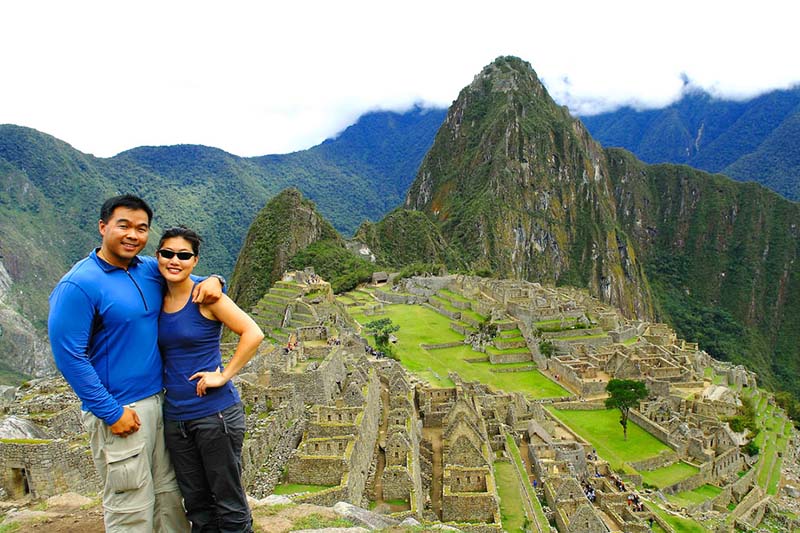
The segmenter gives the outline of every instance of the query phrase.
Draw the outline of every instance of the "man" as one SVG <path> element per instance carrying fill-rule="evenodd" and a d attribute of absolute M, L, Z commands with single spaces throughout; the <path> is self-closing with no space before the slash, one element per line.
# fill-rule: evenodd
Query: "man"
<path fill-rule="evenodd" d="M 103 240 L 101 246 L 75 265 L 60 281 L 50 296 L 49 334 L 56 365 L 82 401 L 83 423 L 89 434 L 93 458 L 104 485 L 103 500 L 106 532 L 189 531 L 175 477 L 164 442 L 162 416 L 162 362 L 157 343 L 157 325 L 163 297 L 163 281 L 154 258 L 137 256 L 147 243 L 153 210 L 141 199 L 130 194 L 109 198 L 102 206 L 98 228 Z M 194 299 L 215 302 L 221 296 L 221 280 L 210 278 L 196 288 Z"/>

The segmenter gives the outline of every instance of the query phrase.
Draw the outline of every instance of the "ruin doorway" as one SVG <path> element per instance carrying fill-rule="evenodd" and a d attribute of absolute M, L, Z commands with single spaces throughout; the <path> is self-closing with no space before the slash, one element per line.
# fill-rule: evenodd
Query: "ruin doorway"
<path fill-rule="evenodd" d="M 19 467 L 15 468 L 11 467 L 9 478 L 8 494 L 11 499 L 18 499 L 23 498 L 31 494 L 28 472 L 25 467 Z"/>

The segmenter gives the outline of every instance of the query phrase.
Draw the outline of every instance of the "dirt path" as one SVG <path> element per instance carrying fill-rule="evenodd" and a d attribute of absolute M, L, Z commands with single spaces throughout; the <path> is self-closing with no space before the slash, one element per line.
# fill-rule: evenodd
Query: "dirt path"
<path fill-rule="evenodd" d="M 533 474 L 532 467 L 530 463 L 527 437 L 523 437 L 520 444 L 519 448 L 521 457 L 529 480 L 532 478 Z"/>
<path fill-rule="evenodd" d="M 104 533 L 102 508 L 99 501 L 87 503 L 81 501 L 73 504 L 68 502 L 53 504 L 21 500 L 10 502 L 3 502 L 0 511 L 7 516 L 0 526 L 15 523 L 20 527 L 8 530 L 17 533 L 27 532 L 68 533 Z M 76 500 L 82 497 L 76 495 Z"/>
<path fill-rule="evenodd" d="M 431 493 L 431 505 L 432 509 L 441 520 L 442 513 L 443 469 L 442 446 L 442 428 L 423 428 L 423 438 L 432 444 L 433 455 L 432 468 Z"/>

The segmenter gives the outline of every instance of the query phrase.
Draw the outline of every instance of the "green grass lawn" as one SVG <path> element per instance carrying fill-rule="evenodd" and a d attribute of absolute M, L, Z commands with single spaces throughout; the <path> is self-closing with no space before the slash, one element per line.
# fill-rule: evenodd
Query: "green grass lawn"
<path fill-rule="evenodd" d="M 683 462 L 677 462 L 671 465 L 651 471 L 639 472 L 642 476 L 643 481 L 660 489 L 667 487 L 692 476 L 699 472 L 698 468 Z"/>
<path fill-rule="evenodd" d="M 534 518 L 539 525 L 546 528 L 548 522 L 538 498 L 530 484 L 528 482 L 523 486 L 527 496 L 533 507 L 535 515 Z M 523 476 L 523 479 L 527 478 L 526 470 L 522 460 L 520 451 L 510 434 L 506 434 L 506 441 L 507 447 L 510 451 L 513 464 Z"/>
<path fill-rule="evenodd" d="M 657 456 L 660 452 L 672 451 L 670 448 L 632 422 L 628 421 L 628 439 L 623 441 L 623 433 L 619 421 L 619 411 L 614 409 L 586 411 L 576 411 L 558 410 L 548 405 L 547 409 L 570 427 L 574 431 L 593 445 L 601 457 L 609 462 L 614 469 L 621 468 L 623 462 L 633 462 Z"/>
<path fill-rule="evenodd" d="M 466 359 L 484 356 L 480 352 L 476 352 L 466 345 L 443 349 L 425 350 L 419 345 L 424 344 L 438 344 L 462 341 L 463 336 L 449 328 L 450 319 L 426 307 L 414 305 L 393 304 L 384 306 L 385 313 L 376 317 L 365 316 L 360 313 L 352 313 L 353 317 L 362 324 L 381 318 L 389 318 L 401 328 L 395 334 L 398 338 L 395 349 L 404 367 L 435 386 L 447 387 L 454 384 L 447 378 L 448 372 L 453 371 L 458 373 L 464 380 L 479 381 L 497 389 L 523 393 L 535 398 L 562 397 L 569 394 L 566 390 L 536 370 L 510 373 L 494 373 L 492 369 L 502 367 L 488 362 L 468 363 Z"/>
<path fill-rule="evenodd" d="M 681 507 L 691 507 L 691 506 L 703 503 L 716 497 L 722 492 L 721 488 L 707 484 L 690 491 L 684 491 L 671 495 L 666 495 L 669 501 Z"/>
<path fill-rule="evenodd" d="M 442 289 L 438 292 L 444 295 L 452 301 L 465 302 L 470 302 L 470 300 L 454 292 L 447 289 Z"/>
<path fill-rule="evenodd" d="M 461 311 L 463 317 L 469 317 L 478 322 L 484 322 L 488 318 L 470 309 L 459 310 Z"/>
<path fill-rule="evenodd" d="M 648 508 L 658 515 L 672 527 L 675 533 L 705 533 L 709 531 L 699 523 L 691 519 L 675 516 L 669 513 L 668 513 L 652 502 L 649 502 Z"/>
<path fill-rule="evenodd" d="M 608 337 L 607 333 L 600 333 L 602 334 L 584 335 L 579 334 L 574 336 L 564 337 L 555 338 L 554 340 L 567 341 L 579 340 L 588 339 L 594 339 Z"/>
<path fill-rule="evenodd" d="M 273 493 L 277 495 L 282 495 L 309 492 L 318 492 L 329 488 L 332 486 L 322 485 L 292 484 L 279 484 L 275 486 Z"/>
<path fill-rule="evenodd" d="M 529 353 L 529 349 L 526 347 L 500 349 L 490 346 L 486 346 L 486 352 L 499 355 L 508 354 Z"/>
<path fill-rule="evenodd" d="M 500 509 L 502 522 L 504 531 L 511 532 L 522 532 L 525 521 L 525 516 L 519 482 L 514 472 L 515 466 L 508 462 L 495 462 L 494 469 L 498 492 L 500 499 Z"/>
<path fill-rule="evenodd" d="M 464 310 L 455 307 L 447 300 L 438 296 L 430 296 L 430 303 L 436 307 L 439 307 L 448 311 L 452 313 L 462 313 Z"/>

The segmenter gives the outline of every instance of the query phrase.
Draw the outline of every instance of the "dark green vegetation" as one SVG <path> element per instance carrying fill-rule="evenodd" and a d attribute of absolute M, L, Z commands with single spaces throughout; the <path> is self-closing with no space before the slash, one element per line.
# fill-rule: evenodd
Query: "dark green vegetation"
<path fill-rule="evenodd" d="M 622 427 L 623 431 L 624 440 L 627 440 L 628 415 L 631 408 L 638 407 L 640 401 L 645 399 L 648 395 L 645 384 L 641 381 L 625 379 L 611 379 L 606 386 L 606 390 L 610 395 L 605 401 L 606 408 L 617 409 L 620 413 L 620 417 L 619 422 Z"/>
<path fill-rule="evenodd" d="M 301 270 L 307 267 L 313 267 L 316 273 L 331 284 L 332 289 L 336 294 L 354 289 L 358 285 L 369 281 L 373 272 L 378 268 L 368 261 L 354 254 L 346 248 L 340 239 L 332 239 L 315 242 L 300 251 L 291 258 L 288 265 L 290 269 Z"/>
<path fill-rule="evenodd" d="M 377 262 L 396 268 L 401 268 L 412 263 L 425 262 L 446 264 L 451 268 L 457 268 L 463 264 L 458 255 L 445 241 L 436 225 L 421 212 L 397 209 L 388 214 L 377 223 L 365 222 L 356 232 L 354 239 L 367 245 L 375 255 Z"/>
<path fill-rule="evenodd" d="M 364 326 L 368 334 L 372 336 L 376 347 L 380 350 L 389 353 L 392 351 L 390 343 L 390 336 L 399 330 L 400 326 L 392 323 L 391 318 L 383 318 L 367 322 Z"/>
<path fill-rule="evenodd" d="M 647 163 L 680 163 L 711 172 L 721 172 L 740 181 L 755 181 L 795 201 L 800 200 L 800 147 L 797 142 L 800 132 L 800 86 L 786 90 L 776 90 L 747 101 L 733 101 L 716 99 L 706 93 L 695 91 L 686 93 L 680 100 L 663 109 L 639 111 L 626 107 L 610 112 L 581 118 L 595 139 L 607 146 L 625 147 Z"/>
<path fill-rule="evenodd" d="M 296 254 L 310 245 L 319 241 L 324 241 L 334 246 L 338 244 L 344 251 L 343 241 L 332 226 L 319 215 L 313 203 L 303 197 L 297 189 L 291 188 L 282 192 L 270 201 L 258 214 L 249 229 L 242 251 L 239 255 L 231 280 L 230 297 L 245 309 L 250 309 L 282 275 L 288 268 L 290 259 Z"/>

